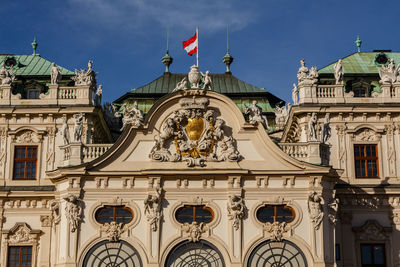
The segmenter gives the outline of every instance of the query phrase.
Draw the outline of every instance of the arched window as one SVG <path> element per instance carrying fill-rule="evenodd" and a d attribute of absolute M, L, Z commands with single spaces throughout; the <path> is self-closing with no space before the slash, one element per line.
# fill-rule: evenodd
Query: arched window
<path fill-rule="evenodd" d="M 286 205 L 265 205 L 257 210 L 256 215 L 257 219 L 263 223 L 267 223 L 267 222 L 271 223 L 276 222 L 286 222 L 288 223 L 293 221 L 295 217 L 295 214 L 294 209 Z"/>
<path fill-rule="evenodd" d="M 247 267 L 272 266 L 281 267 L 279 266 L 292 267 L 308 267 L 307 262 L 305 257 L 301 250 L 297 246 L 291 242 L 285 240 L 281 242 L 274 242 L 268 241 L 264 242 L 259 245 L 253 250 L 251 254 L 248 262 Z"/>
<path fill-rule="evenodd" d="M 218 250 L 214 246 L 204 240 L 199 242 L 184 242 L 178 245 L 172 250 L 168 256 L 165 267 L 186 267 L 190 266 L 203 267 L 226 267 L 222 256 Z"/>
<path fill-rule="evenodd" d="M 181 223 L 191 223 L 195 221 L 199 223 L 203 222 L 204 223 L 208 223 L 212 221 L 214 217 L 214 214 L 212 209 L 204 205 L 184 205 L 184 206 L 178 209 L 175 214 L 177 221 Z"/>
<path fill-rule="evenodd" d="M 102 224 L 107 223 L 109 223 L 113 221 L 119 223 L 127 223 L 131 222 L 133 218 L 133 214 L 132 210 L 127 207 L 122 205 L 123 206 L 105 206 L 101 208 L 96 211 L 95 216 L 96 221 Z"/>
<path fill-rule="evenodd" d="M 138 253 L 130 244 L 124 241 L 116 242 L 102 241 L 90 249 L 86 255 L 84 260 L 83 267 L 143 267 L 142 262 Z"/>

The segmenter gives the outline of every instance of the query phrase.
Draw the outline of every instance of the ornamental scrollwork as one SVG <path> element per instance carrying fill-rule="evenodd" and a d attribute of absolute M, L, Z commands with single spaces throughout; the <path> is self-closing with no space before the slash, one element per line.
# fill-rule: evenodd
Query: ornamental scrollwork
<path fill-rule="evenodd" d="M 118 242 L 123 231 L 123 225 L 122 223 L 118 223 L 114 221 L 113 221 L 109 223 L 105 223 L 103 227 L 105 232 L 106 232 L 108 239 L 111 242 Z"/>
<path fill-rule="evenodd" d="M 171 161 L 173 162 L 186 161 L 189 167 L 200 166 L 205 166 L 205 162 L 210 161 L 231 161 L 236 162 L 241 160 L 241 156 L 235 147 L 236 141 L 232 136 L 228 136 L 225 132 L 225 122 L 222 118 L 216 117 L 214 109 L 208 109 L 209 99 L 204 97 L 197 98 L 195 96 L 192 98 L 182 98 L 179 102 L 181 108 L 173 112 L 163 123 L 161 127 L 160 132 L 155 138 L 156 143 L 149 155 L 152 160 L 159 161 Z"/>
<path fill-rule="evenodd" d="M 185 223 L 182 225 L 182 229 L 186 234 L 187 232 L 187 238 L 189 242 L 196 242 L 200 241 L 201 238 L 203 233 L 205 233 L 208 229 L 208 228 L 203 222 L 199 223 L 195 221 L 194 220 L 191 224 L 187 223 Z"/>
<path fill-rule="evenodd" d="M 273 241 L 278 242 L 282 241 L 283 237 L 283 234 L 289 231 L 290 230 L 290 226 L 285 222 L 282 222 L 276 221 L 271 223 L 269 222 L 265 223 L 264 225 L 264 229 L 269 235 L 270 240 Z"/>

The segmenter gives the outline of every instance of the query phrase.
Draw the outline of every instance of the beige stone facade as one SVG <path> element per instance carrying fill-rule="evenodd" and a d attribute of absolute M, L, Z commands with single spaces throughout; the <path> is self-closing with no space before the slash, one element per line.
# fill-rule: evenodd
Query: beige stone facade
<path fill-rule="evenodd" d="M 31 266 L 128 266 L 211 266 L 215 267 L 264 266 L 361 266 L 362 245 L 384 244 L 385 264 L 380 266 L 398 266 L 400 245 L 397 241 L 400 209 L 397 181 L 400 174 L 400 157 L 395 153 L 400 144 L 399 122 L 400 102 L 397 85 L 382 85 L 383 92 L 370 97 L 357 98 L 346 92 L 343 84 L 322 84 L 323 79 L 310 83 L 298 80 L 299 100 L 291 109 L 282 131 L 268 132 L 254 114 L 250 123 L 232 100 L 226 96 L 204 88 L 186 88 L 168 94 L 155 103 L 145 117 L 136 106 L 127 108 L 123 114 L 123 132 L 114 143 L 102 111 L 95 99 L 96 83 L 64 86 L 49 85 L 49 93 L 39 99 L 14 98 L 11 85 L 1 85 L 0 130 L 0 266 L 9 266 L 13 253 L 22 253 L 25 248 L 30 250 Z M 377 145 L 378 178 L 356 178 L 354 148 L 358 145 Z M 16 150 L 37 148 L 36 164 L 34 179 L 18 179 L 18 162 L 22 160 Z M 276 213 L 260 213 L 265 208 Z M 200 220 L 195 219 L 197 207 Z M 280 208 L 289 213 L 277 213 Z"/>

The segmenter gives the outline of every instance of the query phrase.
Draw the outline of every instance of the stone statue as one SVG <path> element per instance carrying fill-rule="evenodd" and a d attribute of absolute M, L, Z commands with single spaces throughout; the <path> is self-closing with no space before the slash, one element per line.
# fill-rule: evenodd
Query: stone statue
<path fill-rule="evenodd" d="M 314 191 L 309 195 L 308 200 L 308 208 L 310 215 L 311 221 L 313 222 L 315 231 L 316 230 L 318 230 L 323 219 L 324 214 L 323 209 L 323 200 L 321 196 L 322 195 L 319 195 Z"/>
<path fill-rule="evenodd" d="M 100 106 L 101 105 L 102 95 L 103 90 L 102 89 L 102 85 L 99 85 L 98 89 L 97 87 L 96 96 L 96 105 Z"/>
<path fill-rule="evenodd" d="M 159 188 L 156 191 L 156 195 L 154 195 L 148 194 L 147 198 L 144 201 L 144 212 L 147 219 L 147 220 L 151 226 L 152 231 L 157 231 L 157 227 L 159 222 L 160 222 L 162 215 L 162 190 L 163 189 Z"/>
<path fill-rule="evenodd" d="M 67 201 L 65 209 L 67 219 L 70 226 L 70 230 L 71 232 L 75 232 L 78 228 L 81 221 L 82 209 L 80 203 L 80 199 L 76 196 L 72 194 L 71 194 L 66 197 L 63 199 Z"/>
<path fill-rule="evenodd" d="M 329 113 L 326 113 L 324 120 L 323 128 L 322 141 L 324 143 L 326 143 L 331 136 L 331 131 L 330 122 Z"/>
<path fill-rule="evenodd" d="M 90 60 L 89 59 L 88 66 L 88 70 L 80 70 L 80 71 L 75 69 L 75 75 L 72 79 L 74 80 L 76 85 L 87 85 L 91 86 L 96 87 L 96 73 L 92 70 L 93 62 Z"/>
<path fill-rule="evenodd" d="M 317 116 L 315 112 L 313 112 L 310 118 L 310 120 L 308 124 L 308 141 L 316 141 L 318 140 L 317 135 Z"/>
<path fill-rule="evenodd" d="M 393 59 L 391 59 L 389 64 L 386 66 L 382 64 L 381 67 L 381 69 L 379 71 L 380 79 L 380 83 L 388 83 L 390 84 L 400 80 L 400 65 L 397 66 L 397 68 L 395 68 L 395 64 Z"/>
<path fill-rule="evenodd" d="M 227 205 L 228 214 L 228 218 L 233 221 L 233 226 L 235 230 L 239 229 L 240 222 L 243 218 L 244 220 L 245 213 L 245 209 L 246 209 L 243 198 L 239 196 L 235 195 L 233 195 L 229 197 L 229 201 Z"/>
<path fill-rule="evenodd" d="M 298 85 L 312 85 L 317 83 L 318 81 L 319 73 L 318 75 L 317 67 L 311 67 L 310 71 L 305 65 L 305 62 L 303 58 L 300 62 L 301 66 L 298 71 L 297 77 L 298 79 Z"/>
<path fill-rule="evenodd" d="M 68 145 L 70 141 L 69 126 L 68 128 L 67 119 L 65 116 L 63 119 L 63 123 L 61 129 L 61 134 L 63 138 L 64 145 Z"/>
<path fill-rule="evenodd" d="M 83 133 L 83 113 L 73 114 L 74 120 L 74 142 L 81 142 L 81 138 Z"/>
<path fill-rule="evenodd" d="M 205 71 L 207 72 L 205 74 L 201 73 L 203 78 L 203 90 L 211 90 L 212 80 L 211 81 L 211 76 L 209 71 Z"/>
<path fill-rule="evenodd" d="M 254 99 L 251 106 L 246 106 L 248 105 L 244 104 L 244 108 L 245 114 L 247 114 L 249 117 L 249 123 L 253 124 L 261 123 L 267 130 L 268 128 L 268 121 L 265 115 L 262 115 L 262 109 L 261 107 L 257 105 L 257 101 L 255 100 Z"/>
<path fill-rule="evenodd" d="M 275 125 L 277 129 L 283 129 L 286 124 L 288 117 L 288 110 L 285 105 L 281 107 L 277 106 L 275 108 Z"/>
<path fill-rule="evenodd" d="M 329 210 L 328 217 L 330 222 L 335 225 L 337 221 L 337 216 L 339 208 L 339 200 L 338 198 L 334 198 L 331 203 L 328 204 Z"/>
<path fill-rule="evenodd" d="M 12 67 L 10 71 L 5 68 L 5 64 L 4 61 L 1 65 L 0 72 L 0 85 L 8 85 L 12 83 L 15 79 L 15 77 L 16 76 L 12 75 Z"/>
<path fill-rule="evenodd" d="M 298 94 L 299 90 L 296 84 L 294 82 L 292 92 L 292 97 L 293 105 L 297 105 L 298 103 Z"/>
<path fill-rule="evenodd" d="M 300 62 L 301 65 L 298 71 L 297 77 L 298 79 L 298 83 L 299 85 L 303 83 L 302 82 L 307 78 L 308 71 L 308 69 L 305 65 L 305 60 L 303 59 L 301 59 Z"/>
<path fill-rule="evenodd" d="M 185 77 L 179 82 L 178 83 L 172 92 L 174 92 L 183 90 L 187 90 L 188 89 L 187 84 L 187 77 Z"/>
<path fill-rule="evenodd" d="M 125 129 L 127 125 L 131 125 L 134 128 L 139 128 L 143 123 L 144 115 L 143 117 L 143 112 L 138 108 L 138 104 L 136 100 L 133 105 L 132 107 L 125 103 L 123 105 L 123 109 L 122 113 L 120 112 L 116 112 L 115 115 L 117 117 L 121 117 L 122 114 L 122 121 L 123 125 L 121 129 L 122 132 Z"/>
<path fill-rule="evenodd" d="M 343 84 L 344 72 L 343 66 L 342 63 L 342 59 L 339 59 L 334 65 L 334 75 L 336 82 L 336 84 Z"/>
<path fill-rule="evenodd" d="M 188 241 L 191 242 L 196 242 L 200 241 L 201 237 L 204 232 L 206 232 L 207 228 L 203 222 L 199 223 L 195 221 L 194 220 L 191 224 L 187 223 L 184 223 L 182 227 L 182 230 L 188 234 Z"/>
<path fill-rule="evenodd" d="M 57 85 L 59 81 L 62 77 L 61 71 L 60 70 L 56 64 L 57 63 L 52 63 L 51 74 L 51 85 Z"/>
<path fill-rule="evenodd" d="M 122 229 L 123 225 L 122 223 L 118 223 L 114 221 L 112 221 L 112 222 L 104 224 L 104 229 L 110 242 L 118 242 L 122 233 Z"/>

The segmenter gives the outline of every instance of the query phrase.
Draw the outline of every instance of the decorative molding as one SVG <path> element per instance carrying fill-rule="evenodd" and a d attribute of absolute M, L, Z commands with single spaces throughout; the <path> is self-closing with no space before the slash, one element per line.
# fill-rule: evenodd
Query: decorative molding
<path fill-rule="evenodd" d="M 109 241 L 112 242 L 118 242 L 120 238 L 123 231 L 123 224 L 121 223 L 117 223 L 113 221 L 112 222 L 104 224 L 103 229 L 107 235 Z"/>
<path fill-rule="evenodd" d="M 331 224 L 336 225 L 336 223 L 338 219 L 339 201 L 338 197 L 331 200 L 331 202 L 327 205 L 328 207 L 328 218 Z"/>
<path fill-rule="evenodd" d="M 51 227 L 52 223 L 52 219 L 51 216 L 47 215 L 42 215 L 40 216 L 41 226 L 44 227 Z"/>
<path fill-rule="evenodd" d="M 278 242 L 282 241 L 284 234 L 288 232 L 291 228 L 289 224 L 285 222 L 279 222 L 277 221 L 272 223 L 268 222 L 264 224 L 264 230 L 269 234 L 269 238 L 271 241 Z"/>
<path fill-rule="evenodd" d="M 359 227 L 354 227 L 351 229 L 355 232 L 356 238 L 357 240 L 368 241 L 381 241 L 388 240 L 392 231 L 392 227 L 384 227 L 379 224 L 376 220 L 367 220 L 364 225 Z"/>
<path fill-rule="evenodd" d="M 7 239 L 9 244 L 37 244 L 39 236 L 42 232 L 39 230 L 32 230 L 30 226 L 29 225 L 25 223 L 19 222 L 20 223 L 16 223 L 14 227 L 7 231 L 8 230 L 3 230 L 2 233 L 6 234 Z"/>
<path fill-rule="evenodd" d="M 76 196 L 72 194 L 71 194 L 66 197 L 63 199 L 67 202 L 65 207 L 66 217 L 68 222 L 70 226 L 70 230 L 71 232 L 75 232 L 79 227 L 81 220 L 82 213 L 81 200 Z"/>

